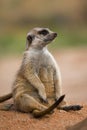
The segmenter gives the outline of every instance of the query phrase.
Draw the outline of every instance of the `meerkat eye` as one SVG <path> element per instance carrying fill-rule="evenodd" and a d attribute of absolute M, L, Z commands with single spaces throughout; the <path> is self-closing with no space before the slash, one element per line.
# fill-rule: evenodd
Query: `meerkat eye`
<path fill-rule="evenodd" d="M 46 35 L 49 33 L 47 30 L 43 30 L 39 31 L 39 34 L 41 34 L 45 36 Z"/>

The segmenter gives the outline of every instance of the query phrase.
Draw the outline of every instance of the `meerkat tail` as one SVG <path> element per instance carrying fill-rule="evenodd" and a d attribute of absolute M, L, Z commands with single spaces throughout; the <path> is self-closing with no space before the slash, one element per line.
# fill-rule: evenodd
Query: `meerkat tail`
<path fill-rule="evenodd" d="M 3 96 L 0 97 L 0 103 L 5 101 L 11 98 L 12 97 L 12 93 L 8 93 L 10 94 L 7 94 Z"/>
<path fill-rule="evenodd" d="M 46 110 L 39 112 L 41 111 L 34 111 L 33 114 L 34 117 L 37 118 L 41 117 L 49 113 L 53 110 L 61 103 L 65 96 L 66 95 L 62 95 L 57 101 L 48 108 Z"/>

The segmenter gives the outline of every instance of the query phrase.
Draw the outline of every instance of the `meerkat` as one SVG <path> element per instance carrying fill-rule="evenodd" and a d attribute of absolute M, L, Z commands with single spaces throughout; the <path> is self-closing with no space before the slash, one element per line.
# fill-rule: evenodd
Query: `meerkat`
<path fill-rule="evenodd" d="M 32 113 L 35 117 L 39 117 L 44 115 L 48 113 L 53 110 L 57 106 L 64 109 L 63 106 L 64 105 L 66 104 L 64 100 L 64 94 L 62 97 L 61 77 L 59 68 L 54 58 L 48 50 L 47 47 L 47 45 L 53 41 L 57 36 L 57 33 L 56 33 L 52 31 L 47 28 L 34 28 L 27 34 L 26 41 L 26 50 L 25 50 L 23 58 L 22 63 L 14 81 L 12 89 L 12 93 L 6 95 L 2 97 L 0 97 L 0 102 L 2 102 L 13 97 L 15 108 L 16 106 L 16 109 L 22 112 L 32 112 Z M 54 101 L 57 100 L 57 102 Z"/>

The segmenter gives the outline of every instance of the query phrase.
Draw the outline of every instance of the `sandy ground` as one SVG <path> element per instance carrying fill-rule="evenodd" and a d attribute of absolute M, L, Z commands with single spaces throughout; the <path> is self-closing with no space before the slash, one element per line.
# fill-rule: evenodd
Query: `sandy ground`
<path fill-rule="evenodd" d="M 67 112 L 56 110 L 55 109 L 55 113 L 54 113 L 48 117 L 46 115 L 44 118 L 40 119 L 34 119 L 31 114 L 20 113 L 13 110 L 7 112 L 3 111 L 0 111 L 0 130 L 16 130 L 14 129 L 21 130 L 35 130 L 33 129 L 42 130 L 65 130 L 65 127 L 73 125 L 77 123 L 87 117 L 87 49 L 83 49 L 79 48 L 81 49 L 71 50 L 63 50 L 53 53 L 53 54 L 55 58 L 59 64 L 61 71 L 62 78 L 63 84 L 62 83 L 63 89 L 63 93 L 66 94 L 66 98 L 69 103 L 72 104 L 80 104 L 84 106 L 84 107 L 81 111 L 75 112 L 72 111 L 67 113 Z M 11 86 L 15 76 L 16 72 L 18 69 L 20 65 L 21 61 L 21 57 L 13 56 L 15 57 L 9 56 L 11 57 L 6 57 L 0 58 L 0 95 L 2 95 L 8 93 L 10 90 L 11 92 Z"/>

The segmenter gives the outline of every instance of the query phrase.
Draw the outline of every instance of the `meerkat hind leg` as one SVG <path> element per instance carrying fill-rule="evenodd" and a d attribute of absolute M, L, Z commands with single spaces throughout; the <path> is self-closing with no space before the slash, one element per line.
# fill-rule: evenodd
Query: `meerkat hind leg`
<path fill-rule="evenodd" d="M 9 104 L 11 103 L 7 104 L 0 105 L 0 110 L 4 111 L 8 111 L 12 108 L 14 104 Z"/>
<path fill-rule="evenodd" d="M 26 113 L 30 112 L 33 112 L 35 110 L 41 111 L 46 109 L 47 107 L 41 104 L 34 99 L 34 98 L 27 94 L 22 94 L 19 98 L 19 100 L 17 100 L 16 105 L 18 110 L 24 112 L 28 112 Z"/>

